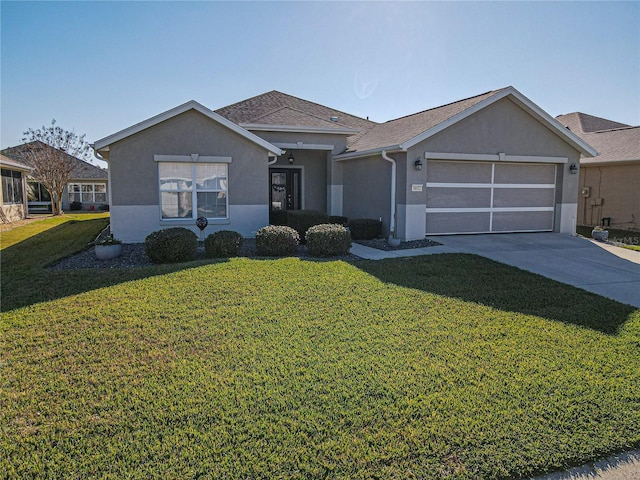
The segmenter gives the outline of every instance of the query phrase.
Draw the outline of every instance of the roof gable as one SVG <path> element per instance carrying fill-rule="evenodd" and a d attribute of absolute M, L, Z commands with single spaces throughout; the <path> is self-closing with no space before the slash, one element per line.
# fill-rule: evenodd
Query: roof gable
<path fill-rule="evenodd" d="M 282 151 L 270 143 L 236 124 L 220 115 L 208 109 L 196 101 L 191 101 L 164 112 L 95 142 L 93 146 L 94 150 L 99 153 L 108 153 L 110 145 L 114 143 L 174 117 L 190 110 L 194 110 L 204 115 L 214 121 L 237 133 L 248 140 L 259 145 L 275 155 L 281 155 Z"/>
<path fill-rule="evenodd" d="M 385 150 L 406 150 L 490 105 L 502 99 L 507 97 L 572 146 L 586 156 L 594 156 L 598 153 L 581 138 L 567 129 L 559 122 L 536 105 L 514 88 L 510 86 L 473 97 L 387 122 L 372 129 L 348 145 L 348 151 L 340 156 L 344 158 L 355 157 L 374 152 Z"/>

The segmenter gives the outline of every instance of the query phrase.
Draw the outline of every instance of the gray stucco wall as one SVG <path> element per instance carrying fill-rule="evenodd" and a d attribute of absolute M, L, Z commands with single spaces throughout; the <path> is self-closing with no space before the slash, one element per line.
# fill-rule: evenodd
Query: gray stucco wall
<path fill-rule="evenodd" d="M 382 218 L 384 234 L 388 236 L 390 223 L 391 163 L 385 160 L 379 155 L 369 157 L 338 162 L 342 166 L 344 179 L 343 202 L 343 215 L 350 219 L 359 218 Z M 401 159 L 405 154 L 395 154 L 390 156 L 396 159 L 398 164 L 405 163 Z M 396 175 L 399 175 L 400 167 Z"/>
<path fill-rule="evenodd" d="M 483 154 L 493 154 L 503 153 L 509 155 L 556 157 L 567 157 L 569 162 L 558 165 L 556 179 L 556 216 L 554 224 L 554 231 L 567 231 L 571 222 L 575 221 L 575 206 L 578 195 L 578 175 L 569 174 L 569 164 L 579 163 L 580 153 L 554 132 L 507 98 L 504 98 L 407 150 L 407 155 L 409 166 L 406 171 L 406 188 L 398 191 L 398 202 L 408 206 L 426 205 L 426 188 L 421 192 L 411 192 L 411 184 L 426 183 L 426 169 L 417 172 L 412 164 L 419 157 L 424 162 L 424 152 Z"/>
<path fill-rule="evenodd" d="M 327 183 L 326 152 L 314 150 L 298 150 L 294 152 L 294 164 L 290 164 L 288 161 L 289 152 L 278 158 L 276 164 L 269 166 L 272 168 L 285 168 L 300 169 L 302 173 L 303 190 L 302 191 L 304 208 L 308 210 L 318 210 L 326 213 L 327 203 Z"/>
<path fill-rule="evenodd" d="M 194 110 L 190 110 L 111 145 L 109 167 L 111 171 L 111 213 L 112 231 L 126 242 L 140 242 L 150 231 L 171 226 L 186 226 L 197 232 L 192 220 L 160 221 L 158 167 L 153 155 L 178 155 L 227 156 L 233 158 L 228 168 L 228 183 L 229 221 L 219 221 L 207 227 L 206 234 L 221 229 L 234 229 L 246 236 L 251 236 L 259 228 L 268 224 L 268 154 L 265 149 Z"/>
<path fill-rule="evenodd" d="M 268 155 L 264 149 L 199 113 L 191 110 L 120 141 L 110 146 L 110 166 L 113 183 L 112 188 L 112 205 L 158 205 L 158 169 L 153 155 L 188 155 L 193 154 L 219 156 L 232 156 L 232 162 L 229 167 L 229 202 L 235 204 L 264 204 L 268 203 L 267 176 Z"/>

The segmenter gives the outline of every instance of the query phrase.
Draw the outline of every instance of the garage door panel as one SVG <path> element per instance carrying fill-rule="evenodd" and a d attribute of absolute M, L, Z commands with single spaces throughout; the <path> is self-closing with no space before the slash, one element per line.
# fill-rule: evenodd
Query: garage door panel
<path fill-rule="evenodd" d="M 492 222 L 492 231 L 497 232 L 530 231 L 544 231 L 553 229 L 553 211 L 533 211 L 531 212 L 494 212 Z"/>
<path fill-rule="evenodd" d="M 426 167 L 427 172 L 426 211 L 426 234 L 433 234 L 535 231 L 553 231 L 554 220 L 556 164 L 507 163 L 503 162 L 440 160 L 436 161 L 428 160 Z"/>
<path fill-rule="evenodd" d="M 491 189 L 487 188 L 427 188 L 427 205 L 432 208 L 458 208 L 491 207 Z"/>
<path fill-rule="evenodd" d="M 553 188 L 538 189 L 500 188 L 494 190 L 493 201 L 493 207 L 503 208 L 514 207 L 553 207 L 556 196 Z"/>
<path fill-rule="evenodd" d="M 505 164 L 495 163 L 494 183 L 499 184 L 555 184 L 555 165 L 537 165 L 515 164 Z"/>
<path fill-rule="evenodd" d="M 459 213 L 427 213 L 426 218 L 427 232 L 435 234 L 438 233 L 467 233 L 490 232 L 490 212 L 461 212 Z"/>
<path fill-rule="evenodd" d="M 491 164 L 485 163 L 475 163 L 467 162 L 461 167 L 460 162 L 427 161 L 427 182 L 444 183 L 490 183 L 492 177 Z"/>

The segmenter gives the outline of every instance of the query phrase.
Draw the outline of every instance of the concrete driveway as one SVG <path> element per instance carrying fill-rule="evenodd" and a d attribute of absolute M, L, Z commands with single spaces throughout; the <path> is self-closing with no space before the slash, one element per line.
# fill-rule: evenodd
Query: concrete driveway
<path fill-rule="evenodd" d="M 441 243 L 444 247 L 429 247 L 438 249 L 440 253 L 449 252 L 459 252 L 476 254 L 557 280 L 618 301 L 640 308 L 640 252 L 606 245 L 588 239 L 557 233 L 520 233 L 512 234 L 432 236 L 428 238 Z"/>

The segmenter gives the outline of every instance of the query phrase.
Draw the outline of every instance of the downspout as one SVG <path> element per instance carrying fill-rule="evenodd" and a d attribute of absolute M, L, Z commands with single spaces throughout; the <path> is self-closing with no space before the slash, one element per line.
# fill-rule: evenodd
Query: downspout
<path fill-rule="evenodd" d="M 391 169 L 392 167 L 391 176 L 390 215 L 390 237 L 395 237 L 396 235 L 395 229 L 396 209 L 396 169 L 397 165 L 395 160 L 387 155 L 386 151 L 383 150 L 381 153 L 383 159 L 391 163 Z"/>
<path fill-rule="evenodd" d="M 94 149 L 93 150 L 94 156 L 97 159 L 106 163 L 107 163 L 108 169 L 107 167 L 108 180 L 107 184 L 108 202 L 109 209 L 111 209 L 112 204 L 111 191 L 111 174 L 110 161 L 107 159 L 103 157 Z M 93 144 L 91 147 L 93 148 Z"/>

